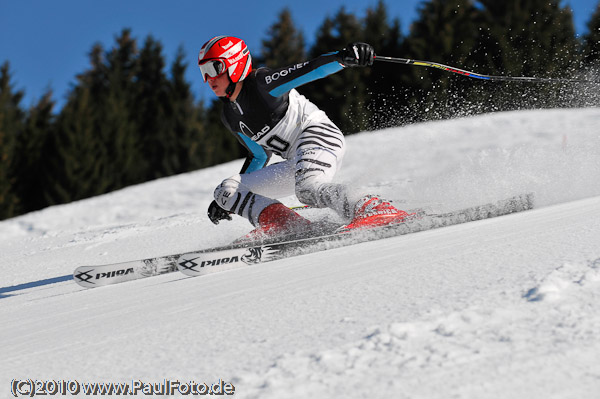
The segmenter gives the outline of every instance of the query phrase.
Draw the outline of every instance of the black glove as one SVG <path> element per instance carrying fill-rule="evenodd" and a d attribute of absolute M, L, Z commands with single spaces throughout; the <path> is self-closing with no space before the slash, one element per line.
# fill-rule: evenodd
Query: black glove
<path fill-rule="evenodd" d="M 367 66 L 371 66 L 375 57 L 374 49 L 370 44 L 357 42 L 348 44 L 345 48 L 340 51 L 341 58 L 344 65 L 349 67 L 360 66 L 362 67 Z"/>
<path fill-rule="evenodd" d="M 219 220 L 232 220 L 231 212 L 225 210 L 218 205 L 216 201 L 213 201 L 209 206 L 207 214 L 209 218 L 215 225 L 219 224 Z"/>

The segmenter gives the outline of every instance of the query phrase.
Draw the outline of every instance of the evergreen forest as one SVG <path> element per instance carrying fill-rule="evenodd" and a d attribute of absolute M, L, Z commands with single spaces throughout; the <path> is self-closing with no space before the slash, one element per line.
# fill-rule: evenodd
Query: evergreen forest
<path fill-rule="evenodd" d="M 51 89 L 29 108 L 22 107 L 23 91 L 15 89 L 9 60 L 1 60 L 0 71 L 0 220 L 47 207 L 95 196 L 135 184 L 218 164 L 246 156 L 236 138 L 225 130 L 220 121 L 221 101 L 197 101 L 185 76 L 186 68 L 196 68 L 195 57 L 180 50 L 171 65 L 166 64 L 163 46 L 158 38 L 149 36 L 141 40 L 127 27 L 117 34 L 110 49 L 97 44 L 89 50 L 89 68 L 77 75 L 63 107 L 57 111 Z M 426 0 L 421 3 L 417 17 L 408 29 L 402 29 L 399 20 L 390 16 L 384 2 L 380 1 L 362 15 L 353 15 L 342 8 L 322 21 L 310 47 L 288 8 L 281 10 L 265 35 L 260 47 L 251 49 L 254 66 L 280 67 L 297 63 L 339 49 L 354 41 L 368 42 L 381 55 L 431 61 L 489 75 L 598 79 L 600 74 L 600 2 L 590 17 L 585 35 L 576 36 L 571 9 L 556 0 Z M 523 83 L 482 81 L 434 69 L 377 62 L 370 68 L 352 68 L 301 87 L 299 91 L 321 108 L 347 135 L 424 121 L 451 118 L 489 112 L 541 108 L 600 106 L 600 85 L 565 83 Z"/>

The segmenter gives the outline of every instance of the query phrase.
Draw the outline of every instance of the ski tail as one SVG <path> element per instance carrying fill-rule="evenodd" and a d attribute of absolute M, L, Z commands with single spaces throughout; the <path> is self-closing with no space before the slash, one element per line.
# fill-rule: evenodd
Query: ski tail
<path fill-rule="evenodd" d="M 88 288 L 92 288 L 140 279 L 177 271 L 176 261 L 179 255 L 169 255 L 163 257 L 149 258 L 141 260 L 96 266 L 81 266 L 75 269 L 73 273 L 73 280 L 82 287 Z"/>

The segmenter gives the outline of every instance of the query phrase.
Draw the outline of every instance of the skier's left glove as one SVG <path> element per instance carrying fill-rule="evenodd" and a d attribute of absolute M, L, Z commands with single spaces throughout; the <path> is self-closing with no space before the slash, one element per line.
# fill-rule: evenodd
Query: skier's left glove
<path fill-rule="evenodd" d="M 207 212 L 208 216 L 212 223 L 216 225 L 219 224 L 220 220 L 232 220 L 231 212 L 225 210 L 218 205 L 216 201 L 212 201 L 212 203 L 210 204 Z"/>
<path fill-rule="evenodd" d="M 368 66 L 372 65 L 375 57 L 375 53 L 373 47 L 366 43 L 357 42 L 348 44 L 344 49 L 339 52 L 341 59 L 342 64 L 348 67 L 361 66 L 361 67 Z"/>

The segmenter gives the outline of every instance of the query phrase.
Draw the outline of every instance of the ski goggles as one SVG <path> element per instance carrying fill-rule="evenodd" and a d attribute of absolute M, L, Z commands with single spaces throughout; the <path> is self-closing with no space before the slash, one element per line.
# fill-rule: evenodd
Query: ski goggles
<path fill-rule="evenodd" d="M 224 59 L 212 59 L 198 64 L 201 71 L 204 82 L 206 82 L 208 78 L 215 78 L 221 75 L 226 71 L 226 67 Z"/>

